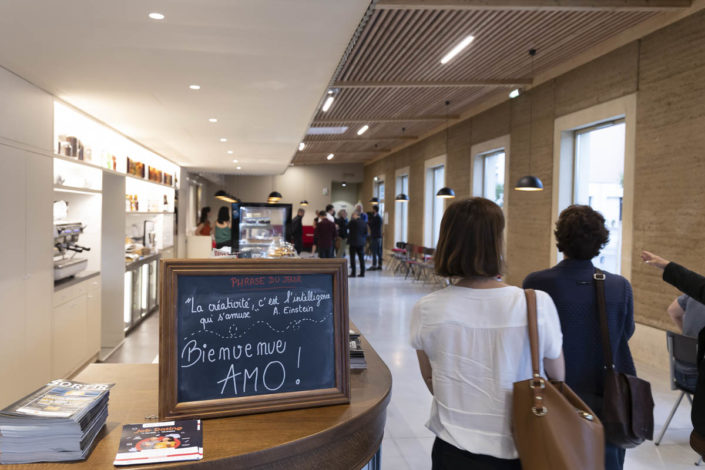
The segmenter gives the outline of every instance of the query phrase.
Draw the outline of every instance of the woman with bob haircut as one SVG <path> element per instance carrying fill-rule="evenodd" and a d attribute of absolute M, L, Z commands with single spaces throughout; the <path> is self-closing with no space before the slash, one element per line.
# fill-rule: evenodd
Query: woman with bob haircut
<path fill-rule="evenodd" d="M 507 285 L 499 279 L 503 269 L 503 241 L 504 217 L 500 207 L 485 198 L 471 198 L 455 202 L 448 207 L 443 217 L 434 261 L 437 274 L 456 279 L 454 283 L 419 300 L 413 308 L 410 335 L 412 347 L 416 348 L 422 377 L 433 397 L 430 417 L 426 425 L 436 436 L 432 453 L 433 469 L 521 469 L 511 431 L 511 408 L 513 383 L 532 377 L 525 292 L 520 288 Z M 562 337 L 556 309 L 547 293 L 537 291 L 537 310 L 542 371 L 553 379 L 562 380 L 565 374 L 562 352 Z"/>
<path fill-rule="evenodd" d="M 563 334 L 566 369 L 566 382 L 600 418 L 603 404 L 603 372 L 604 364 L 594 278 L 595 268 L 591 261 L 608 242 L 609 236 L 604 217 L 589 206 L 572 205 L 562 211 L 556 224 L 555 235 L 558 249 L 563 253 L 565 259 L 552 268 L 530 274 L 524 281 L 523 286 L 527 288 L 541 289 L 550 295 L 557 308 Z M 623 276 L 605 272 L 605 296 L 608 327 L 615 368 L 620 372 L 637 375 L 627 341 L 634 332 L 632 287 Z M 606 443 L 605 450 L 605 469 L 610 470 L 623 469 L 625 450 Z"/>

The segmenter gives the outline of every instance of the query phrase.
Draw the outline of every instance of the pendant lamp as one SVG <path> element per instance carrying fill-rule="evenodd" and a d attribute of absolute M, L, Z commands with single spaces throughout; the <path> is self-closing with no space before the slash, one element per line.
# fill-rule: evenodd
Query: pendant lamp
<path fill-rule="evenodd" d="M 520 178 L 513 189 L 520 191 L 543 191 L 543 185 L 541 181 L 538 177 L 531 174 L 532 146 L 533 116 L 533 92 L 529 97 L 530 114 L 529 137 L 529 174 Z M 533 81 L 534 73 L 534 58 L 537 51 L 533 48 L 528 51 L 531 58 L 531 76 Z"/>
<path fill-rule="evenodd" d="M 376 197 L 372 197 L 370 200 L 370 202 L 375 204 L 379 203 L 379 199 Z"/>
<path fill-rule="evenodd" d="M 402 192 L 395 197 L 395 201 L 398 202 L 408 202 L 409 200 L 408 196 Z"/>
<path fill-rule="evenodd" d="M 236 203 L 240 202 L 235 196 L 231 195 L 225 191 L 224 190 L 220 190 L 215 193 L 215 198 L 231 203 Z"/>
<path fill-rule="evenodd" d="M 446 199 L 451 199 L 456 197 L 455 193 L 453 189 L 449 187 L 443 187 L 436 193 L 436 197 Z M 446 133 L 445 151 L 447 157 L 449 147 L 448 143 L 449 137 L 449 128 L 448 109 L 451 101 L 445 101 L 446 109 Z"/>
<path fill-rule="evenodd" d="M 449 199 L 457 197 L 456 196 L 453 189 L 448 187 L 442 187 L 436 194 L 437 197 L 441 198 L 445 198 Z"/>
<path fill-rule="evenodd" d="M 282 199 L 282 195 L 278 192 L 277 191 L 273 191 L 269 194 L 267 203 L 274 203 L 278 202 Z"/>
<path fill-rule="evenodd" d="M 269 193 L 267 201 L 270 204 L 279 202 L 282 198 L 282 197 L 281 193 L 280 193 L 274 189 L 274 176 L 272 176 L 271 179 L 271 183 L 272 191 Z"/>
<path fill-rule="evenodd" d="M 309 204 L 307 200 L 303 200 L 301 201 L 300 202 L 300 206 L 305 207 L 309 205 Z"/>

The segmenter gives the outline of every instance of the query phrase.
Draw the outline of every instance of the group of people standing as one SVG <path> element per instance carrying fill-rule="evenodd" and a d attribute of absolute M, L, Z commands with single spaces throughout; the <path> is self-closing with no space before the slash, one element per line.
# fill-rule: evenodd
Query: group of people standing
<path fill-rule="evenodd" d="M 336 215 L 334 205 L 328 204 L 325 210 L 319 211 L 313 221 L 314 231 L 314 241 L 312 252 L 322 258 L 345 257 L 347 244 L 351 267 L 350 277 L 364 277 L 365 271 L 365 249 L 369 240 L 369 246 L 372 257 L 372 266 L 367 270 L 382 270 L 382 219 L 379 213 L 379 207 L 375 205 L 370 213 L 365 213 L 361 204 L 356 205 L 354 210 L 349 219 L 346 209 L 340 209 Z M 305 209 L 299 208 L 296 215 L 292 220 L 292 240 L 298 254 L 303 250 L 303 217 L 305 213 Z M 356 268 L 356 257 L 360 267 L 359 275 Z"/>

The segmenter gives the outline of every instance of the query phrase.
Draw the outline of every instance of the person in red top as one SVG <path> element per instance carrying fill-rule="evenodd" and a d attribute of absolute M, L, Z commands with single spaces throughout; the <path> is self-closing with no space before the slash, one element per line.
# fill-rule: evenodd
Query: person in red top
<path fill-rule="evenodd" d="M 334 256 L 335 240 L 337 236 L 337 230 L 336 225 L 327 218 L 325 210 L 319 213 L 319 220 L 314 232 L 314 237 L 317 241 L 317 247 L 320 258 L 333 258 Z"/>

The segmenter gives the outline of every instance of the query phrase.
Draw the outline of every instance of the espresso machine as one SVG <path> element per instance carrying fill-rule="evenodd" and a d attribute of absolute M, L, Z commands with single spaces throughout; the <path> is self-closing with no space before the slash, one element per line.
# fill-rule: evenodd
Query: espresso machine
<path fill-rule="evenodd" d="M 76 253 L 81 253 L 85 251 L 90 251 L 90 248 L 83 246 L 77 244 L 78 240 L 85 227 L 81 222 L 63 222 L 54 224 L 54 280 L 58 281 L 74 275 L 87 268 L 87 258 L 76 257 Z"/>

